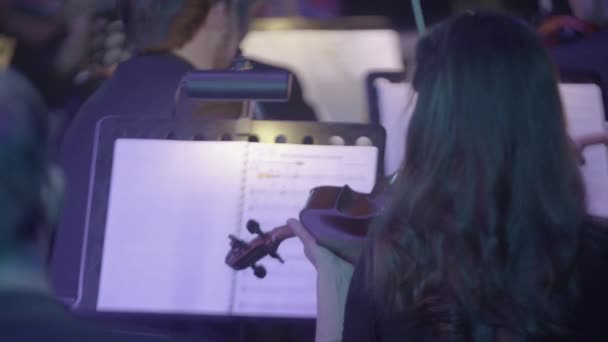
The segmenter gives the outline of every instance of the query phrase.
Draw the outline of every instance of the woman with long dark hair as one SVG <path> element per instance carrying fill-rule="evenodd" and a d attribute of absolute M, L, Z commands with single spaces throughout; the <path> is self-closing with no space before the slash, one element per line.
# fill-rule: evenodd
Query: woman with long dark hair
<path fill-rule="evenodd" d="M 584 191 L 575 153 L 569 140 L 554 70 L 540 40 L 532 29 L 517 19 L 499 14 L 470 12 L 441 23 L 418 42 L 417 67 L 413 82 L 417 95 L 417 104 L 409 127 L 405 160 L 402 171 L 393 186 L 384 213 L 371 229 L 363 256 L 356 268 L 346 297 L 351 270 L 344 262 L 317 245 L 297 221 L 289 222 L 304 242 L 307 255 L 318 269 L 318 341 L 340 340 L 344 307 L 343 341 L 505 341 L 608 340 L 602 330 L 608 323 L 601 313 L 606 304 L 604 267 L 606 260 L 604 233 L 587 217 Z"/>

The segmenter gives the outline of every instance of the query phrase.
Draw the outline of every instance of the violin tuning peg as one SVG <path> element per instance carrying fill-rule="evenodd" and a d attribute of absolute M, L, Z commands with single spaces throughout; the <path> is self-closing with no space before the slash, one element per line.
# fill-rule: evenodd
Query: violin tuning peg
<path fill-rule="evenodd" d="M 282 263 L 284 263 L 284 261 L 280 255 L 276 252 L 272 252 L 268 254 L 270 255 L 269 256 L 278 260 Z"/>
<path fill-rule="evenodd" d="M 238 239 L 237 237 L 233 235 L 229 235 L 230 243 L 231 247 L 236 248 L 238 248 L 246 246 L 246 243 L 242 240 Z"/>
<path fill-rule="evenodd" d="M 257 265 L 253 265 L 252 268 L 254 272 L 254 274 L 257 278 L 262 279 L 267 275 L 267 272 L 264 266 Z"/>
<path fill-rule="evenodd" d="M 246 225 L 246 227 L 248 231 L 250 234 L 259 235 L 261 236 L 264 235 L 258 222 L 254 220 L 249 220 Z"/>

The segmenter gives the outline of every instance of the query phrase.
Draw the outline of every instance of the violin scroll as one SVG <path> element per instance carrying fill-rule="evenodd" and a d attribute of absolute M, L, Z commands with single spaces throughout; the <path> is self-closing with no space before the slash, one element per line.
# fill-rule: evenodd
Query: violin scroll
<path fill-rule="evenodd" d="M 261 228 L 258 222 L 254 220 L 249 220 L 246 225 L 246 227 L 249 233 L 253 235 L 258 235 L 261 237 L 262 237 L 266 234 L 261 230 Z"/>
<path fill-rule="evenodd" d="M 278 253 L 278 247 L 284 240 L 295 236 L 289 227 L 283 226 L 277 228 L 267 233 L 263 232 L 258 222 L 253 220 L 249 220 L 246 225 L 247 231 L 253 235 L 258 235 L 250 242 L 246 242 L 233 235 L 229 235 L 231 248 L 224 262 L 234 270 L 243 270 L 249 268 L 253 270 L 255 276 L 261 279 L 267 275 L 266 267 L 256 264 L 262 259 L 267 256 L 277 259 L 279 262 L 284 263 L 283 259 Z"/>
<path fill-rule="evenodd" d="M 257 278 L 262 279 L 267 275 L 267 271 L 265 267 L 260 265 L 253 265 L 252 267 L 254 274 Z"/>

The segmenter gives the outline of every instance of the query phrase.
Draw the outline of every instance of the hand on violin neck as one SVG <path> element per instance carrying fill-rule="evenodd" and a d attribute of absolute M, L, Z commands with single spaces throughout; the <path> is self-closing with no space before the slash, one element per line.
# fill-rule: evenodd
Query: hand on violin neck
<path fill-rule="evenodd" d="M 293 219 L 287 220 L 287 224 L 294 233 L 301 241 L 304 247 L 304 252 L 306 256 L 316 268 L 317 257 L 316 256 L 316 249 L 321 248 L 317 243 L 313 236 L 308 232 L 299 220 Z"/>
<path fill-rule="evenodd" d="M 352 273 L 353 265 L 338 256 L 326 248 L 319 245 L 315 239 L 307 230 L 299 220 L 291 219 L 286 223 L 292 230 L 296 236 L 300 239 L 304 246 L 304 252 L 306 256 L 311 262 L 318 272 L 325 271 L 329 271 L 329 273 L 345 273 L 341 270 L 347 270 Z"/>

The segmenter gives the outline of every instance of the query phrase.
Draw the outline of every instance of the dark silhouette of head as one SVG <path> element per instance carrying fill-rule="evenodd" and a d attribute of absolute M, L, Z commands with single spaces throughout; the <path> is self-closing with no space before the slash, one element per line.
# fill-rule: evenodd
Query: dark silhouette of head
<path fill-rule="evenodd" d="M 456 336 L 468 341 L 489 341 L 488 332 L 501 328 L 522 336 L 563 332 L 570 302 L 576 298 L 577 277 L 574 271 L 580 246 L 581 226 L 585 216 L 584 192 L 576 158 L 570 145 L 554 70 L 537 34 L 522 21 L 502 14 L 485 12 L 469 12 L 439 24 L 420 40 L 417 53 L 417 68 L 413 81 L 417 94 L 417 104 L 408 130 L 405 161 L 386 212 L 373 228 L 365 263 L 370 287 L 377 301 L 391 311 L 416 306 L 422 314 L 432 312 L 437 330 L 450 341 Z"/>
<path fill-rule="evenodd" d="M 17 72 L 9 69 L 0 72 L 0 218 L 0 259 L 8 255 L 18 252 L 25 247 L 33 245 L 48 248 L 51 234 L 50 224 L 56 214 L 59 200 L 58 191 L 52 179 L 55 170 L 49 162 L 49 135 L 46 109 L 43 100 L 35 89 Z"/>
<path fill-rule="evenodd" d="M 199 46 L 200 49 L 212 50 L 222 58 L 231 58 L 236 54 L 236 50 L 249 28 L 251 18 L 264 0 L 129 0 L 120 2 L 124 18 L 130 38 L 138 52 L 169 52 L 182 48 L 193 40 L 202 28 L 206 28 L 218 37 L 213 42 L 205 41 L 206 46 Z M 221 14 L 213 10 L 221 6 L 225 9 Z"/>

